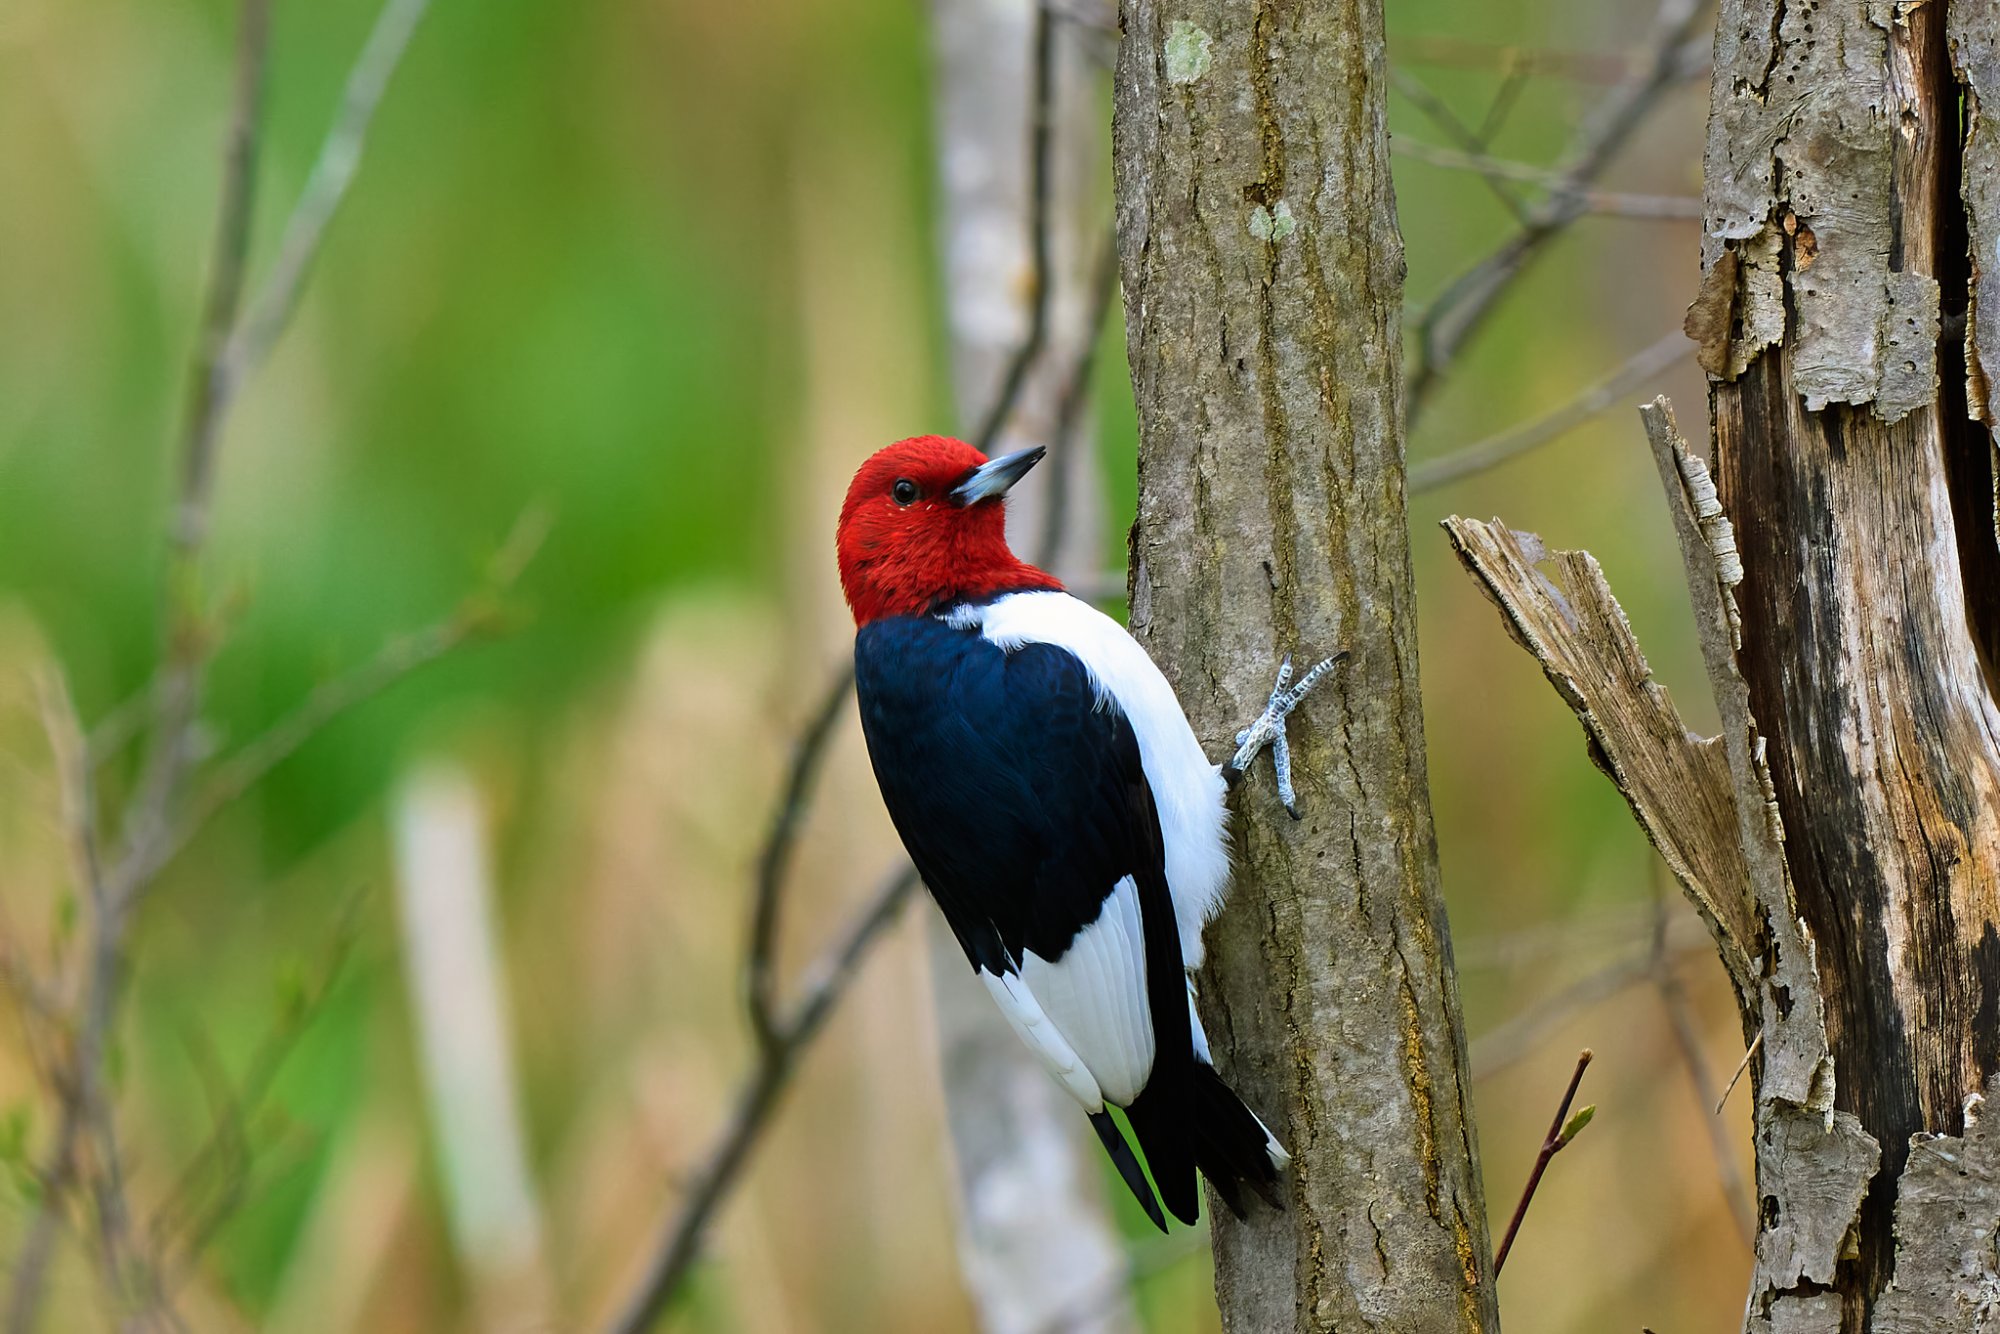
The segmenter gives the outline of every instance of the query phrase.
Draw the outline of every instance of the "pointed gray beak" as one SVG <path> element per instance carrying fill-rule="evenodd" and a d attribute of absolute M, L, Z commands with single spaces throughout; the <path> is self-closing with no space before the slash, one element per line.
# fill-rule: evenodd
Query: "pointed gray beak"
<path fill-rule="evenodd" d="M 1044 457 L 1046 450 L 1044 446 L 1037 446 L 992 459 L 975 470 L 947 495 L 952 504 L 966 506 L 1003 495 Z"/>

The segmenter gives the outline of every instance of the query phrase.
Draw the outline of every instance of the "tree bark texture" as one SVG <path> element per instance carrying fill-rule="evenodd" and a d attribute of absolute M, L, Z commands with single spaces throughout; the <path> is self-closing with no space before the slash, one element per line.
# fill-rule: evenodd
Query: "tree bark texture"
<path fill-rule="evenodd" d="M 1686 326 L 1711 377 L 1715 469 L 1685 447 L 1663 402 L 1642 411 L 1683 549 L 1699 635 L 1725 732 L 1713 740 L 1687 736 L 1587 554 L 1545 551 L 1533 536 L 1456 518 L 1446 524 L 1459 553 L 1588 730 L 1593 758 L 1611 775 L 1713 929 L 1754 1041 L 1759 1232 L 1745 1327 L 1752 1334 L 1982 1330 L 2000 1321 L 2000 1167 L 1985 1107 L 2000 1084 L 2000 711 L 1995 702 L 2000 566 L 1988 382 L 1980 330 L 2000 327 L 1980 271 L 2000 262 L 1994 138 L 1981 104 L 1999 81 L 2000 7 L 1988 0 L 1722 0 L 1716 45 L 1706 172 L 1703 278 Z"/>
<path fill-rule="evenodd" d="M 1120 1334 L 1138 1327 L 1127 1287 L 1125 1254 L 1103 1196 L 1099 1148 L 1073 1102 L 1015 1035 L 965 965 L 962 950 L 939 914 L 926 912 L 942 1079 L 953 1149 L 960 1263 L 981 1328 L 992 1334 L 1035 1334 L 1056 1328 L 1083 1334 Z M 1030 139 L 1035 93 L 1036 8 L 1019 0 L 932 0 L 938 170 L 953 387 L 964 430 L 972 432 L 1000 393 L 1010 364 L 1028 336 L 1034 291 Z M 1098 180 L 1105 146 L 1096 79 L 1073 40 L 1054 42 L 1049 161 L 1051 194 L 1046 223 L 1050 292 L 1045 350 L 1030 370 L 993 452 L 1048 442 L 1070 369 L 1093 334 L 1090 292 L 1103 230 Z M 1070 457 L 1055 457 L 1009 501 L 1009 530 L 1015 549 L 1038 557 L 1050 475 L 1065 470 L 1070 494 L 1054 568 L 1099 569 L 1101 490 L 1086 432 L 1077 432 Z"/>
<path fill-rule="evenodd" d="M 1140 505 L 1132 540 L 1132 623 L 1214 755 L 1262 706 L 1281 654 L 1351 653 L 1332 686 L 1311 698 L 1291 722 L 1303 820 L 1288 819 L 1264 767 L 1236 795 L 1236 884 L 1211 930 L 1199 1002 L 1223 1072 L 1294 1154 L 1288 1212 L 1216 1217 L 1213 1236 L 1222 1319 L 1230 1331 L 1497 1328 L 1462 1024 L 1438 879 L 1426 777 L 1404 487 L 1400 345 L 1403 257 L 1389 172 L 1382 14 L 1376 0 L 1126 2 L 1115 99 L 1114 160 L 1129 353 L 1140 427 Z"/>
<path fill-rule="evenodd" d="M 1723 0 L 1717 41 L 1706 166 L 1703 317 L 1690 317 L 1712 373 L 1716 484 L 1741 555 L 1742 670 L 1767 756 L 1799 910 L 1816 946 L 1837 1111 L 1851 1114 L 1881 1151 L 1848 1246 L 1830 1282 L 1786 1283 L 1761 1254 L 1754 1304 L 1779 1328 L 1788 1306 L 1822 1313 L 1814 1328 L 1967 1328 L 1941 1307 L 1911 1325 L 1909 1292 L 1884 1307 L 1887 1288 L 1907 1289 L 1894 1226 L 1912 1136 L 1965 1134 L 1967 1105 L 2000 1066 L 2000 722 L 1993 686 L 2000 630 L 2000 571 L 1985 353 L 2000 358 L 2000 321 L 1980 280 L 1999 263 L 1992 136 L 1980 100 L 1994 80 L 2000 6 L 1968 0 Z"/>

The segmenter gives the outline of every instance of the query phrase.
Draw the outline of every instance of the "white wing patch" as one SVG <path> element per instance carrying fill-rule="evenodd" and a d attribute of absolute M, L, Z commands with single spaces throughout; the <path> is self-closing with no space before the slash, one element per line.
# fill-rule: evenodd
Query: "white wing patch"
<path fill-rule="evenodd" d="M 1147 992 L 1147 975 L 1141 915 L 1135 881 L 1128 876 L 1119 880 L 1094 921 L 1078 933 L 1060 959 L 1051 962 L 1027 951 L 1021 965 L 1021 979 L 1097 1083 L 1104 1099 L 1121 1106 L 1130 1104 L 1145 1086 L 1153 1068 L 1155 1040 Z"/>
<path fill-rule="evenodd" d="M 1007 594 L 982 607 L 965 607 L 953 623 L 969 628 L 977 622 L 985 638 L 1008 652 L 1028 643 L 1046 643 L 1068 650 L 1084 665 L 1103 703 L 1115 704 L 1132 725 L 1162 826 L 1166 871 L 1186 968 L 1198 967 L 1203 957 L 1201 930 L 1221 906 L 1229 876 L 1224 783 L 1217 766 L 1209 762 L 1169 686 L 1145 652 L 1115 620 L 1067 593 L 1049 590 Z"/>
<path fill-rule="evenodd" d="M 1020 1039 L 1036 1054 L 1051 1073 L 1088 1111 L 1100 1111 L 1104 1105 L 1099 1085 L 1065 1037 L 1050 1020 L 1036 996 L 1019 975 L 994 974 L 981 967 L 977 974 Z"/>

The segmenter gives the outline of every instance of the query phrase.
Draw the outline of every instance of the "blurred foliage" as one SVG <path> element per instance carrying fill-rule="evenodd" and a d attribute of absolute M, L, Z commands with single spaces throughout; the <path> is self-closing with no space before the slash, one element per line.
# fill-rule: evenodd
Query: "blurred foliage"
<path fill-rule="evenodd" d="M 425 1116 L 393 906 L 390 819 L 403 773 L 439 753 L 473 773 L 486 802 L 519 1076 L 560 1328 L 603 1313 L 720 1109 L 744 1049 L 734 974 L 750 860 L 787 735 L 844 645 L 829 561 L 832 511 L 848 469 L 890 435 L 949 428 L 932 219 L 928 50 L 921 6 L 848 0 L 607 0 L 575 5 L 437 0 L 378 118 L 361 174 L 291 330 L 229 427 L 208 592 L 231 610 L 209 709 L 217 747 L 252 738 L 316 684 L 457 603 L 524 507 L 545 505 L 556 526 L 518 591 L 526 625 L 425 671 L 316 738 L 188 850 L 146 909 L 114 1063 L 138 1199 L 158 1201 L 213 1130 L 216 1070 L 240 1079 L 270 1035 L 308 1009 L 272 1085 L 243 1199 L 182 1291 L 194 1326 L 437 1330 L 501 1324 L 454 1250 Z M 220 0 L 3 0 L 0 13 L 0 741 L 0 930 L 38 959 L 73 906 L 28 679 L 58 662 L 89 721 L 144 689 L 156 651 L 159 555 L 228 94 L 234 8 Z M 1464 509 L 1593 550 L 1689 715 L 1707 712 L 1666 517 L 1635 423 L 1621 410 L 1512 465 L 1412 502 L 1439 842 L 1461 956 L 1538 924 L 1623 922 L 1520 966 L 1468 966 L 1464 1002 L 1475 1035 L 1605 961 L 1645 948 L 1650 855 L 1559 704 L 1453 564 L 1434 521 Z M 689 1329 L 944 1329 L 970 1320 L 954 1275 L 935 1077 L 925 1061 L 920 939 L 904 924 L 813 1057 L 681 1317 Z M 1502 1295 L 1519 1329 L 1714 1328 L 1738 1309 L 1746 1270 L 1656 998 L 1643 987 L 1581 1015 L 1477 1094 L 1493 1211 L 1505 1217 L 1578 1040 L 1597 1047 L 1600 1126 L 1550 1172 Z M 1531 269 L 1457 367 L 1411 444 L 1416 458 L 1443 452 L 1550 408 L 1677 323 L 1695 277 L 1694 224 L 1588 219 Z M 1653 7 L 1638 0 L 1417 0 L 1392 6 L 1392 52 L 1474 124 L 1508 78 L 1502 66 L 1402 60 L 1426 39 L 1618 53 L 1644 37 Z M 277 6 L 253 273 L 261 272 L 375 10 L 370 0 Z M 790 960 L 824 937 L 892 848 L 850 735 L 807 844 Z M 1415 307 L 1506 233 L 1509 218 L 1478 179 L 1403 160 L 1397 177 Z M 13 1024 L 0 1050 L 0 1252 L 12 1253 L 48 1119 Z M 1669 98 L 1610 183 L 1653 193 L 1698 193 L 1700 81 Z M 1523 84 L 1492 151 L 1550 163 L 1603 85 L 1539 74 Z M 1099 368 L 1098 421 L 1114 564 L 1133 501 L 1131 403 L 1115 328 Z M 1137 1250 L 1151 1329 L 1212 1327 L 1199 1249 L 1148 1266 Z M 1684 966 L 1719 1073 L 1737 1057 L 1721 974 L 1697 953 Z M 347 899 L 372 891 L 338 981 L 308 1004 Z M 62 1269 L 55 1328 L 101 1318 L 84 1259 Z M 1661 378 L 1696 434 L 1703 387 L 1687 366 Z M 1397 135 L 1444 141 L 1399 97 Z M 131 756 L 104 771 L 113 799 L 134 780 Z M 839 318 L 808 314 L 815 291 L 842 293 Z M 847 343 L 829 385 L 826 343 Z"/>

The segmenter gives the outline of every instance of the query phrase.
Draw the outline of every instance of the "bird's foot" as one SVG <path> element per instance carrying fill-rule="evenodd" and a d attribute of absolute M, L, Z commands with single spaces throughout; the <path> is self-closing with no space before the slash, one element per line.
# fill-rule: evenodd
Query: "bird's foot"
<path fill-rule="evenodd" d="M 1301 818 L 1292 781 L 1286 720 L 1317 684 L 1347 653 L 1343 650 L 1315 664 L 1296 683 L 1292 683 L 1292 659 L 1288 654 L 1281 663 L 1274 688 L 1264 711 L 1251 725 L 1236 735 L 1237 751 L 1221 768 L 1226 781 L 1231 787 L 1242 778 L 1260 751 L 1268 746 L 1272 751 L 1279 797 L 1294 821 Z"/>

